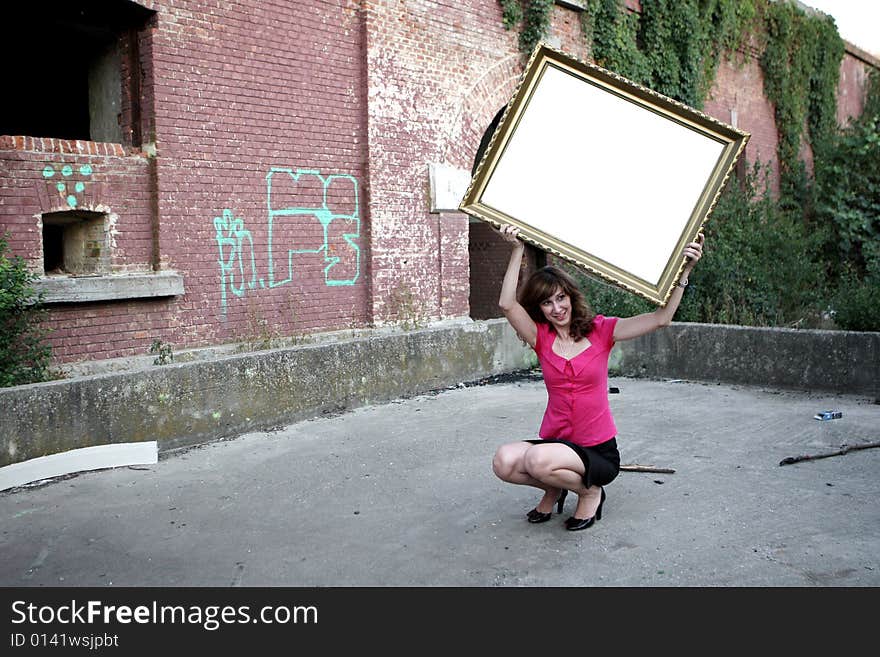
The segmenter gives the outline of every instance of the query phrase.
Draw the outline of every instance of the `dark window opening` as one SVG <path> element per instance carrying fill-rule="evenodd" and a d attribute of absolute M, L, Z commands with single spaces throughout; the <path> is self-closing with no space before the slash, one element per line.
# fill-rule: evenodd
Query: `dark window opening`
<path fill-rule="evenodd" d="M 45 275 L 87 275 L 108 273 L 110 260 L 106 215 L 102 213 L 78 210 L 43 214 L 43 241 L 44 271 Z"/>
<path fill-rule="evenodd" d="M 43 241 L 44 271 L 46 275 L 53 274 L 58 274 L 64 271 L 63 250 L 64 228 L 62 225 L 44 224 L 42 237 Z"/>
<path fill-rule="evenodd" d="M 97 3 L 86 0 L 30 1 L 12 9 L 4 9 L 4 35 L 0 42 L 0 54 L 4 63 L 4 84 L 6 99 L 0 106 L 0 134 L 77 140 L 140 144 L 139 97 L 129 98 L 132 89 L 138 89 L 141 73 L 137 44 L 137 31 L 145 28 L 152 12 L 128 0 L 109 0 Z M 125 114 L 128 125 L 123 125 L 123 98 L 131 104 L 131 111 Z"/>

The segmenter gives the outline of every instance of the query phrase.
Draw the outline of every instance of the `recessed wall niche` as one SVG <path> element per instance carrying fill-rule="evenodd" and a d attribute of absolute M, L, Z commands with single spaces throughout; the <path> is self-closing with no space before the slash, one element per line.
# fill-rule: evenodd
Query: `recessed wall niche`
<path fill-rule="evenodd" d="M 110 256 L 108 238 L 107 215 L 104 213 L 80 210 L 45 213 L 42 218 L 42 227 L 44 271 L 45 276 L 62 275 L 96 275 L 109 273 Z"/>

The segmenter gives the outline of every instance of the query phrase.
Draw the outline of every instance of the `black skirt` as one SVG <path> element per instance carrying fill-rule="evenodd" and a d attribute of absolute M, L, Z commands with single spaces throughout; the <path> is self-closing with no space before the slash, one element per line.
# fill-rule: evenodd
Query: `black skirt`
<path fill-rule="evenodd" d="M 578 454 L 584 465 L 585 473 L 582 479 L 586 487 L 607 485 L 616 478 L 620 470 L 620 456 L 615 437 L 593 446 L 585 447 L 563 439 L 547 439 L 527 440 L 526 442 L 533 444 L 556 443 L 567 445 Z"/>

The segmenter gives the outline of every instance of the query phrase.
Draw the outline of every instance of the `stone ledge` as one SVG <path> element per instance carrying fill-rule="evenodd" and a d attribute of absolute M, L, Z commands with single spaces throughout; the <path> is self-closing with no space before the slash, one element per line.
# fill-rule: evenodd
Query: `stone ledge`
<path fill-rule="evenodd" d="M 178 273 L 170 271 L 139 274 L 43 277 L 34 283 L 34 288 L 43 293 L 43 302 L 48 304 L 59 303 L 76 303 L 139 298 L 147 298 L 183 295 L 184 291 L 183 277 Z"/>
<path fill-rule="evenodd" d="M 121 157 L 128 155 L 144 155 L 135 149 L 113 142 L 96 142 L 85 140 L 74 140 L 55 138 L 12 135 L 0 135 L 0 150 L 11 150 L 35 152 L 48 152 L 66 154 Z"/>

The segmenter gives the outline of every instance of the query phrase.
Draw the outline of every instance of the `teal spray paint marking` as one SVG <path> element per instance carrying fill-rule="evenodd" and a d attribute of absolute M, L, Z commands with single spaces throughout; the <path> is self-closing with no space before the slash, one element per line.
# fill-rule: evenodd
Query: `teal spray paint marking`
<path fill-rule="evenodd" d="M 224 208 L 222 217 L 214 217 L 215 236 L 219 251 L 219 260 L 221 275 L 221 305 L 225 313 L 227 305 L 227 287 L 231 290 L 234 295 L 240 297 L 245 294 L 245 287 L 255 289 L 257 276 L 253 241 L 250 231 L 245 229 L 243 219 L 233 216 L 232 210 Z M 246 266 L 244 248 L 246 242 L 250 255 L 250 280 L 246 280 Z M 239 274 L 236 280 L 236 268 Z"/>
<path fill-rule="evenodd" d="M 293 281 L 293 256 L 299 254 L 321 255 L 325 264 L 323 271 L 325 286 L 353 286 L 360 275 L 360 249 L 357 241 L 360 236 L 359 202 L 357 181 L 353 176 L 341 174 L 325 176 L 314 170 L 294 170 L 287 168 L 273 167 L 267 175 L 268 233 L 268 281 L 258 276 L 252 235 L 244 226 L 244 219 L 234 216 L 231 209 L 224 209 L 222 215 L 213 219 L 218 250 L 221 279 L 221 311 L 226 312 L 228 303 L 227 290 L 242 298 L 248 289 L 278 287 Z M 273 227 L 290 216 L 312 216 L 321 224 L 323 232 L 323 243 L 316 248 L 287 248 L 287 276 L 279 281 L 275 277 L 275 262 L 273 254 Z M 315 182 L 321 191 L 321 205 L 283 205 L 276 208 L 273 203 L 273 178 L 277 175 L 287 176 L 293 183 L 300 183 L 302 187 Z M 344 253 L 336 256 L 330 244 L 331 229 L 339 227 L 341 222 L 344 231 L 339 235 L 344 243 Z M 344 204 L 351 212 L 334 211 L 333 205 Z M 348 276 L 339 272 L 348 272 Z"/>
<path fill-rule="evenodd" d="M 360 274 L 360 249 L 357 242 L 360 236 L 359 202 L 357 180 L 352 176 L 344 174 L 335 174 L 325 177 L 319 171 L 298 169 L 295 173 L 289 168 L 273 167 L 267 175 L 268 235 L 269 271 L 269 287 L 278 287 L 293 280 L 293 256 L 297 254 L 321 254 L 326 265 L 324 271 L 325 284 L 329 286 L 341 286 L 354 285 Z M 323 244 L 315 249 L 287 248 L 287 270 L 285 279 L 276 280 L 273 240 L 273 230 L 277 222 L 282 222 L 285 216 L 312 215 L 319 221 L 323 229 Z M 320 183 L 322 191 L 322 205 L 317 207 L 309 206 L 289 206 L 275 207 L 273 200 L 273 180 L 278 175 L 289 176 L 295 184 L 313 179 Z M 354 273 L 348 278 L 334 276 L 332 270 L 342 263 L 343 257 L 330 254 L 329 239 L 329 230 L 334 221 L 343 221 L 346 229 L 341 236 L 350 252 L 345 263 L 353 265 Z M 344 197 L 353 207 L 353 212 L 333 212 L 329 191 L 341 187 Z"/>
<path fill-rule="evenodd" d="M 85 182 L 81 180 L 72 181 L 74 193 L 70 193 L 67 182 L 60 181 L 55 184 L 56 189 L 71 209 L 75 209 L 80 204 L 80 197 L 85 191 L 86 187 Z M 93 172 L 91 165 L 85 164 L 78 168 L 79 175 L 85 178 L 89 178 Z M 72 165 L 66 164 L 61 167 L 60 174 L 65 178 L 69 178 L 74 175 L 74 169 Z M 47 179 L 53 178 L 57 172 L 53 165 L 46 165 L 42 172 L 43 177 Z"/>

